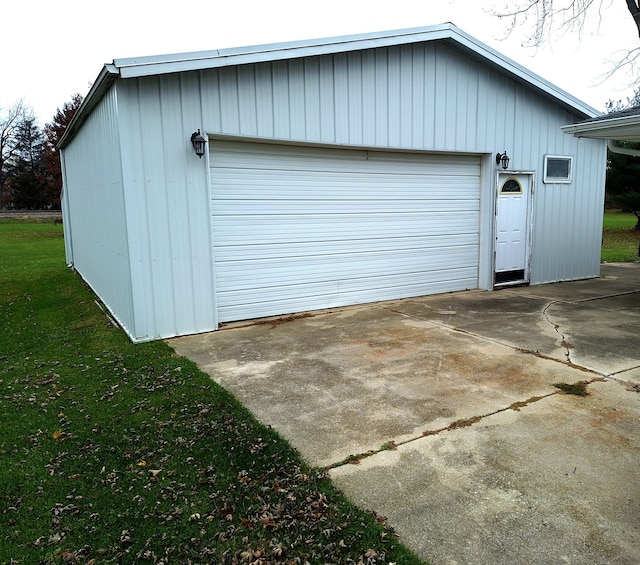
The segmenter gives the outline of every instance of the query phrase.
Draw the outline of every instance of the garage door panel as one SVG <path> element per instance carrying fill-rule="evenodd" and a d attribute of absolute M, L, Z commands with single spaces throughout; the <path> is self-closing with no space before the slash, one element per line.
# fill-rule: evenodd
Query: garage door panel
<path fill-rule="evenodd" d="M 379 239 L 353 239 L 336 241 L 331 247 L 334 254 L 343 254 L 352 256 L 361 253 L 376 251 L 420 250 L 427 248 L 445 248 L 452 249 L 465 246 L 476 250 L 478 242 L 478 233 L 473 233 L 466 234 L 444 235 L 440 236 L 404 237 Z M 278 245 L 234 245 L 220 246 L 216 248 L 216 260 L 219 264 L 256 259 L 290 258 L 305 257 L 319 257 L 326 256 L 327 252 L 326 242 L 320 242 L 282 243 Z"/>
<path fill-rule="evenodd" d="M 257 278 L 268 287 L 287 285 L 292 279 L 294 272 L 296 284 L 330 281 L 338 281 L 368 277 L 373 278 L 384 275 L 403 275 L 408 276 L 413 273 L 452 269 L 461 265 L 474 265 L 476 261 L 477 248 L 470 247 L 433 249 L 427 254 L 418 255 L 412 250 L 401 250 L 382 252 L 266 259 L 235 261 L 221 265 L 217 275 L 217 288 L 219 292 L 236 289 L 248 289 L 256 287 L 255 282 Z"/>
<path fill-rule="evenodd" d="M 338 209 L 340 214 L 346 214 L 356 216 L 361 212 L 364 204 L 366 204 L 367 210 L 373 213 L 382 212 L 389 214 L 400 213 L 439 211 L 449 211 L 454 201 L 459 205 L 462 211 L 478 211 L 473 201 L 452 199 L 448 200 L 418 201 L 405 200 L 393 201 L 372 199 L 331 201 L 317 199 L 313 201 L 280 201 L 258 200 L 249 201 L 263 215 L 274 214 L 305 215 L 311 207 L 319 213 L 329 213 Z M 240 201 L 226 201 L 223 206 L 218 206 L 213 212 L 222 215 L 239 216 L 247 207 L 247 203 Z"/>
<path fill-rule="evenodd" d="M 472 267 L 462 267 L 415 272 L 408 275 L 404 273 L 400 274 L 382 275 L 360 279 L 353 279 L 346 281 L 318 281 L 311 284 L 284 284 L 279 287 L 279 296 L 283 299 L 295 298 L 315 300 L 317 296 L 329 296 L 343 292 L 348 292 L 352 294 L 359 292 L 375 292 L 385 288 L 389 293 L 389 299 L 393 298 L 394 289 L 406 287 L 416 288 L 437 283 L 451 284 L 453 280 L 473 280 L 477 275 L 477 270 Z M 231 292 L 226 298 L 229 305 L 235 297 L 235 306 L 253 301 L 257 303 L 274 301 L 274 293 L 268 288 L 256 290 L 250 288 Z M 407 296 L 416 296 L 421 294 L 417 293 Z M 223 296 L 226 291 L 219 291 Z"/>
<path fill-rule="evenodd" d="M 426 155 L 422 153 L 388 152 L 349 149 L 343 148 L 314 148 L 303 146 L 268 144 L 226 141 L 214 141 L 210 146 L 216 150 L 216 163 L 222 168 L 232 168 L 249 171 L 253 169 L 263 170 L 308 171 L 315 173 L 326 173 L 346 172 L 350 174 L 363 172 L 401 174 L 425 171 L 435 175 L 464 174 L 475 177 L 479 162 L 476 156 L 438 154 Z"/>
<path fill-rule="evenodd" d="M 435 155 L 287 146 L 240 142 L 211 141 L 212 222 L 218 315 L 220 322 L 477 287 L 478 272 L 479 194 L 479 158 L 472 156 Z"/>
<path fill-rule="evenodd" d="M 477 269 L 469 267 L 458 269 L 426 273 L 416 273 L 410 280 L 405 276 L 378 277 L 374 279 L 367 279 L 367 285 L 360 285 L 355 281 L 343 284 L 333 283 L 315 283 L 311 285 L 291 285 L 280 288 L 282 299 L 274 299 L 273 292 L 250 291 L 235 293 L 228 297 L 222 296 L 223 305 L 219 310 L 220 321 L 238 320 L 275 315 L 272 312 L 300 312 L 386 300 L 392 300 L 401 297 L 420 296 L 462 290 L 473 287 L 477 281 Z"/>
<path fill-rule="evenodd" d="M 312 179 L 307 175 L 297 175 L 289 174 L 286 179 L 282 179 L 282 171 L 270 171 L 258 172 L 238 178 L 238 171 L 218 175 L 219 186 L 216 191 L 216 202 L 221 206 L 227 201 L 262 199 L 270 193 L 275 201 L 299 200 L 303 201 L 316 200 L 329 200 L 334 201 L 375 198 L 389 201 L 389 194 L 393 193 L 395 199 L 423 201 L 444 200 L 474 200 L 477 196 L 477 188 L 474 184 L 473 177 L 433 177 L 429 180 L 434 185 L 428 194 L 424 192 L 424 175 L 407 176 L 389 175 L 368 175 L 360 177 L 340 175 L 326 175 L 315 174 Z"/>
<path fill-rule="evenodd" d="M 345 215 L 308 215 L 303 218 L 283 215 L 263 216 L 254 215 L 229 217 L 216 217 L 214 228 L 214 237 L 216 248 L 220 248 L 226 245 L 265 244 L 294 241 L 301 242 L 332 241 L 355 238 L 364 239 L 373 238 L 380 239 L 383 233 L 386 239 L 407 236 L 433 236 L 454 234 L 463 232 L 477 235 L 479 230 L 478 213 L 474 211 L 452 212 L 415 214 L 399 214 L 392 217 L 385 214 L 359 214 L 357 218 Z"/>
<path fill-rule="evenodd" d="M 374 197 L 389 200 L 389 192 L 393 193 L 394 199 L 427 200 L 445 199 L 472 200 L 477 197 L 477 187 L 474 183 L 474 177 L 460 176 L 432 175 L 430 181 L 434 185 L 428 194 L 424 192 L 424 174 L 410 175 L 350 175 L 346 179 L 344 174 L 325 174 L 315 173 L 312 179 L 307 174 L 289 172 L 286 179 L 282 178 L 282 171 L 256 171 L 250 174 L 238 175 L 239 170 L 230 170 L 218 175 L 219 186 L 216 191 L 216 200 L 220 202 L 231 200 L 262 199 L 270 190 L 274 200 L 348 200 L 362 198 L 367 199 Z"/>

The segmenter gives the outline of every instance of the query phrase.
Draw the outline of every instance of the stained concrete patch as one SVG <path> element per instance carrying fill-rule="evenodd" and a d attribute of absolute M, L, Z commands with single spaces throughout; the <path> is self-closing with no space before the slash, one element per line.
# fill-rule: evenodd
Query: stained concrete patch
<path fill-rule="evenodd" d="M 575 382 L 584 376 L 564 365 L 517 351 L 500 344 L 409 317 L 384 307 L 350 309 L 347 316 L 333 313 L 293 320 L 285 324 L 262 324 L 209 334 L 197 348 L 198 337 L 172 340 L 172 346 L 195 361 L 219 383 L 230 391 L 263 422 L 273 426 L 300 451 L 311 465 L 328 466 L 354 455 L 378 449 L 389 441 L 402 442 L 445 427 L 456 421 L 505 409 L 513 403 L 554 392 L 553 383 L 559 381 Z"/>
<path fill-rule="evenodd" d="M 565 349 L 562 343 L 562 339 L 555 326 L 543 313 L 550 303 L 546 298 L 522 296 L 510 291 L 504 291 L 489 293 L 481 291 L 472 291 L 465 293 L 458 293 L 423 297 L 390 304 L 389 308 L 415 318 L 484 337 L 499 343 L 564 360 Z"/>
<path fill-rule="evenodd" d="M 447 431 L 400 446 L 396 451 L 381 452 L 354 465 L 346 465 L 331 471 L 332 480 L 353 501 L 364 508 L 373 508 L 388 519 L 411 548 L 432 564 L 496 564 L 602 563 L 637 564 L 640 553 L 640 490 L 638 486 L 638 465 L 640 461 L 640 394 L 628 391 L 618 383 L 608 382 L 589 385 L 590 395 L 586 398 L 557 394 L 526 406 L 487 417 L 469 428 Z"/>
<path fill-rule="evenodd" d="M 220 384 L 229 390 L 263 422 L 273 426 L 296 447 L 311 465 L 328 466 L 348 457 L 379 448 L 390 441 L 401 442 L 450 425 L 454 421 L 501 410 L 516 402 L 554 392 L 553 383 L 559 381 L 574 382 L 584 377 L 566 366 L 517 351 L 509 347 L 415 319 L 382 307 L 350 309 L 348 316 L 328 314 L 294 320 L 285 324 L 262 324 L 209 334 L 198 347 L 198 337 L 172 340 L 174 349 L 194 360 Z"/>

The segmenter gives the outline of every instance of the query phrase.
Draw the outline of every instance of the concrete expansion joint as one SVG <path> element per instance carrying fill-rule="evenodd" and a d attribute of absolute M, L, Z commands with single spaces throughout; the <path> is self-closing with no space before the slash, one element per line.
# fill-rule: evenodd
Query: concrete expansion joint
<path fill-rule="evenodd" d="M 623 296 L 627 296 L 632 294 L 636 294 L 640 293 L 640 290 L 632 290 L 600 296 L 591 297 L 578 300 L 567 302 L 571 304 L 576 304 L 586 302 L 596 301 L 606 299 L 614 298 Z"/>
<path fill-rule="evenodd" d="M 359 464 L 362 460 L 386 451 L 393 451 L 404 445 L 412 443 L 427 437 L 439 435 L 451 431 L 471 427 L 488 417 L 509 411 L 518 411 L 530 405 L 551 397 L 564 394 L 582 396 L 589 396 L 586 387 L 595 382 L 605 382 L 616 381 L 627 385 L 627 389 L 633 392 L 640 392 L 640 385 L 630 383 L 617 379 L 601 375 L 585 368 L 587 372 L 595 373 L 595 377 L 573 384 L 561 383 L 553 384 L 558 390 L 540 395 L 536 395 L 522 401 L 517 401 L 507 406 L 485 414 L 456 420 L 446 426 L 437 429 L 427 430 L 416 436 L 399 441 L 391 440 L 385 443 L 377 449 L 373 449 L 362 453 L 349 455 L 344 459 L 324 467 L 325 472 L 348 464 L 355 465 Z"/>
<path fill-rule="evenodd" d="M 394 314 L 397 314 L 406 318 L 407 318 L 423 322 L 431 323 L 435 325 L 442 325 L 426 319 L 425 318 L 401 311 L 393 308 L 389 306 L 382 305 L 378 305 L 379 309 L 385 310 Z M 415 304 L 415 302 L 407 300 L 407 302 L 412 302 L 410 303 Z"/>
<path fill-rule="evenodd" d="M 324 467 L 326 471 L 350 464 L 355 465 L 359 464 L 362 460 L 386 451 L 392 451 L 403 445 L 410 444 L 426 437 L 434 436 L 450 431 L 470 427 L 488 417 L 512 410 L 519 411 L 529 405 L 558 394 L 563 394 L 561 390 L 560 390 L 537 396 L 533 396 L 523 401 L 517 401 L 506 407 L 485 414 L 456 420 L 450 424 L 441 428 L 432 430 L 427 430 L 416 436 L 400 441 L 390 440 L 377 449 L 373 449 L 362 453 L 349 455 L 342 460 Z M 601 380 L 597 378 L 595 380 Z"/>
<path fill-rule="evenodd" d="M 640 369 L 640 365 L 637 365 L 629 367 L 604 375 L 603 376 L 604 378 L 625 384 L 632 382 L 630 380 L 625 378 L 625 373 L 629 373 L 636 370 Z"/>

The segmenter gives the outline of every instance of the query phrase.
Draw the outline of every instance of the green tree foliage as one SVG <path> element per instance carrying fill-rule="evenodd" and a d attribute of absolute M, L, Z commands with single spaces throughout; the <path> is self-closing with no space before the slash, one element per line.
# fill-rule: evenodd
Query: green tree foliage
<path fill-rule="evenodd" d="M 608 151 L 608 162 L 606 186 L 607 196 L 610 203 L 626 211 L 632 212 L 639 218 L 635 228 L 640 230 L 640 157 L 619 154 Z M 618 144 L 622 147 L 632 149 L 640 149 L 640 143 L 627 142 Z"/>
<path fill-rule="evenodd" d="M 35 118 L 29 116 L 21 121 L 18 125 L 15 132 L 15 151 L 8 169 L 8 181 L 10 197 L 14 207 L 22 209 L 42 209 L 48 207 L 47 190 L 47 178 L 44 171 L 42 160 L 44 149 L 44 136 L 35 122 Z"/>
<path fill-rule="evenodd" d="M 606 190 L 608 201 L 615 206 L 635 214 L 638 220 L 634 229 L 640 230 L 640 156 L 619 154 L 608 150 Z M 611 101 L 607 104 L 607 113 L 613 113 L 640 106 L 640 87 L 631 99 L 628 99 L 626 105 L 619 100 L 615 102 Z M 624 149 L 640 150 L 640 142 L 617 142 L 617 146 Z"/>
<path fill-rule="evenodd" d="M 624 210 L 627 210 L 635 214 L 637 220 L 634 230 L 640 230 L 640 192 L 633 190 L 620 194 L 612 196 L 612 201 Z"/>

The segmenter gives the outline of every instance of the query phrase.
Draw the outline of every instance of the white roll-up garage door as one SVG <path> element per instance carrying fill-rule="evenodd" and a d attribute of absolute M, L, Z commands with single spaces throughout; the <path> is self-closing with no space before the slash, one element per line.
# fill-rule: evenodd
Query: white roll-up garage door
<path fill-rule="evenodd" d="M 221 322 L 474 288 L 478 286 L 480 161 L 477 156 L 469 156 L 370 151 L 212 140 L 210 144 L 214 256 L 218 317 Z"/>

